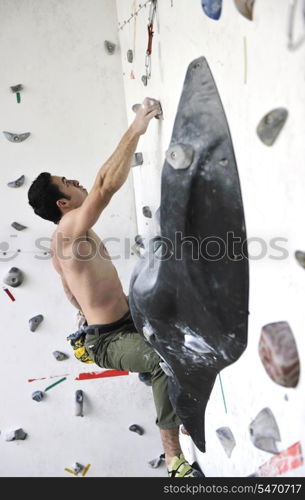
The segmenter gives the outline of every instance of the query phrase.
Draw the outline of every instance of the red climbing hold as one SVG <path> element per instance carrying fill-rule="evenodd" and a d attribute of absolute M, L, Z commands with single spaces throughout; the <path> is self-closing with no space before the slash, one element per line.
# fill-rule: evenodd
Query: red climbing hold
<path fill-rule="evenodd" d="M 299 380 L 300 368 L 299 357 L 296 344 L 292 330 L 287 322 L 282 321 L 265 325 L 262 329 L 259 345 L 259 355 L 265 369 L 272 380 L 278 384 L 287 387 L 296 387 Z"/>

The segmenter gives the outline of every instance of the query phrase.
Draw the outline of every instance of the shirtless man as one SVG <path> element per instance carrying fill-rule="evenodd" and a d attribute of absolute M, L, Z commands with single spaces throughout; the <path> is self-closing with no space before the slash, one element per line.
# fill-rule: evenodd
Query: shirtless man
<path fill-rule="evenodd" d="M 156 422 L 160 430 L 169 477 L 195 477 L 201 475 L 198 471 L 192 468 L 184 458 L 179 443 L 179 419 L 175 414 L 170 402 L 167 391 L 167 377 L 159 366 L 160 358 L 147 342 L 138 334 L 131 318 L 127 299 L 124 293 L 116 270 L 103 243 L 92 228 L 115 193 L 126 181 L 130 168 L 131 161 L 141 135 L 145 133 L 152 118 L 161 113 L 159 102 L 147 97 L 137 112 L 134 120 L 122 138 L 114 152 L 99 170 L 92 188 L 89 193 L 77 180 L 71 180 L 61 176 L 52 176 L 48 173 L 42 173 L 32 184 L 28 193 L 29 202 L 36 214 L 45 219 L 53 221 L 57 226 L 52 239 L 52 256 L 54 267 L 61 276 L 63 287 L 69 299 L 83 314 L 87 324 L 84 328 L 86 353 L 98 366 L 135 372 L 150 372 L 154 399 L 157 413 Z"/>

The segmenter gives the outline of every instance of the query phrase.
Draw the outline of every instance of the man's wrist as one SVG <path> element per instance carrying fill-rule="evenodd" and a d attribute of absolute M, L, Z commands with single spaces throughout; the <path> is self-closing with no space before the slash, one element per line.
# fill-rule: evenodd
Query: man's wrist
<path fill-rule="evenodd" d="M 132 122 L 132 123 L 129 128 L 129 131 L 131 135 L 132 139 L 139 139 L 139 138 L 142 134 L 139 130 L 135 122 Z"/>

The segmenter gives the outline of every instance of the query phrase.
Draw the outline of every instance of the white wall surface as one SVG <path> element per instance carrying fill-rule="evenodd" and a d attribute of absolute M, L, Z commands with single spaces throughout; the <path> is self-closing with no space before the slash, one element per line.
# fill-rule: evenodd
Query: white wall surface
<path fill-rule="evenodd" d="M 1 365 L 0 391 L 2 400 L 0 414 L 0 476 L 71 476 L 64 469 L 76 461 L 84 465 L 91 464 L 87 477 L 164 475 L 163 469 L 155 471 L 146 463 L 162 452 L 150 389 L 139 381 L 136 373 L 121 377 L 83 381 L 73 380 L 80 372 L 100 370 L 96 365 L 85 365 L 74 358 L 66 337 L 76 329 L 76 311 L 64 296 L 58 276 L 53 269 L 51 262 L 36 246 L 36 238 L 50 238 L 55 226 L 37 217 L 27 203 L 27 191 L 32 181 L 42 171 L 77 179 L 88 188 L 92 186 L 97 170 L 113 151 L 127 127 L 119 47 L 113 55 L 107 55 L 104 46 L 104 39 L 118 43 L 115 0 L 0 0 L 0 129 L 13 132 L 31 132 L 31 137 L 19 144 L 9 143 L 1 132 L 0 141 L 1 224 L 0 233 L 1 251 L 9 244 L 7 255 L 0 254 L 0 272 L 3 277 L 11 266 L 18 266 L 25 274 L 24 284 L 11 290 L 17 301 L 12 302 L 1 288 L 1 342 L 3 355 Z M 105 241 L 111 254 L 122 255 L 125 237 L 133 240 L 137 231 L 132 177 L 114 197 L 94 229 Z M 67 380 L 48 391 L 44 400 L 38 403 L 31 399 L 32 391 L 44 389 L 59 378 L 55 378 L 28 383 L 29 378 L 48 377 L 68 373 Z M 135 256 L 114 261 L 127 293 Z M 74 391 L 83 389 L 85 397 L 83 418 L 74 416 Z M 29 434 L 25 441 L 5 442 L 4 432 L 21 427 Z M 44 321 L 35 332 L 29 332 L 28 319 L 37 314 L 44 314 Z M 6 186 L 7 182 L 17 179 L 21 174 L 25 174 L 25 184 L 17 190 Z M 19 83 L 24 85 L 19 105 L 9 87 Z M 127 427 L 134 423 L 142 425 L 146 432 L 143 436 L 130 432 Z M 59 362 L 51 355 L 55 349 L 70 355 L 68 360 Z M 9 226 L 15 220 L 29 227 L 22 232 L 18 232 Z M 107 244 L 108 237 L 119 237 L 119 244 Z M 13 259 L 18 248 L 22 251 Z"/>
<path fill-rule="evenodd" d="M 135 19 L 124 25 L 138 7 L 139 2 L 117 0 L 119 29 L 128 118 L 132 117 L 131 105 L 148 95 L 161 100 L 165 118 L 156 125 L 154 136 L 145 136 L 142 143 L 144 165 L 133 170 L 134 175 L 139 232 L 150 237 L 154 230 L 153 223 L 142 216 L 142 206 L 147 204 L 157 209 L 160 197 L 160 175 L 170 139 L 187 66 L 195 58 L 205 56 L 213 73 L 226 113 L 233 140 L 240 176 L 248 236 L 263 238 L 268 245 L 268 255 L 264 258 L 250 261 L 250 307 L 248 348 L 240 359 L 221 373 L 227 408 L 226 414 L 221 393 L 219 379 L 217 379 L 206 411 L 206 431 L 207 451 L 204 455 L 196 449 L 188 437 L 181 436 L 184 452 L 190 459 L 197 458 L 207 476 L 247 476 L 271 458 L 272 454 L 256 449 L 250 440 L 248 425 L 266 405 L 271 409 L 278 423 L 282 440 L 279 444 L 280 452 L 299 440 L 305 447 L 304 413 L 304 366 L 297 389 L 286 389 L 275 384 L 268 377 L 258 357 L 258 343 L 262 326 L 268 323 L 285 320 L 289 322 L 296 338 L 300 359 L 304 359 L 305 342 L 303 333 L 305 321 L 304 302 L 304 272 L 295 261 L 294 250 L 305 250 L 304 216 L 305 202 L 304 134 L 305 108 L 304 76 L 305 72 L 305 44 L 293 53 L 287 50 L 288 0 L 256 0 L 253 23 L 238 14 L 233 1 L 224 0 L 221 19 L 217 22 L 210 19 L 203 13 L 199 0 L 159 0 L 154 32 L 152 56 L 152 75 L 146 88 L 140 78 L 145 72 L 145 56 L 147 45 L 147 27 L 149 7 L 141 9 Z M 277 107 L 287 107 L 289 118 L 276 143 L 270 148 L 261 143 L 255 132 L 257 124 L 266 113 Z M 215 430 L 223 426 L 230 426 L 237 444 L 229 460 L 219 442 Z M 274 237 L 287 238 L 285 246 L 290 256 L 284 260 L 274 260 L 269 257 L 279 255 L 268 243 Z M 298 2 L 296 26 L 299 35 L 305 30 L 301 14 L 302 2 Z M 253 243 L 249 245 L 249 253 L 254 257 L 260 253 L 261 247 Z M 134 49 L 134 64 L 128 63 L 126 53 L 129 48 Z M 304 476 L 304 466 L 286 474 Z M 244 43 L 247 47 L 247 70 L 245 74 Z M 129 78 L 132 70 L 136 78 Z"/>

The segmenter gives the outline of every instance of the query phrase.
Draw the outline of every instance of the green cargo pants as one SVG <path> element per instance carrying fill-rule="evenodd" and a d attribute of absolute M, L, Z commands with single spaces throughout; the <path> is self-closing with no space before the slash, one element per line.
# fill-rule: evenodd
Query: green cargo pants
<path fill-rule="evenodd" d="M 156 423 L 160 429 L 166 429 L 177 427 L 181 422 L 178 416 L 176 415 L 169 399 L 167 385 L 167 376 L 163 371 L 159 364 L 161 360 L 157 353 L 152 348 L 137 332 L 129 312 L 122 319 L 114 323 L 107 325 L 88 325 L 86 328 L 86 334 L 85 347 L 96 364 L 101 367 L 140 373 L 147 372 L 151 374 L 152 389 L 157 416 Z"/>

